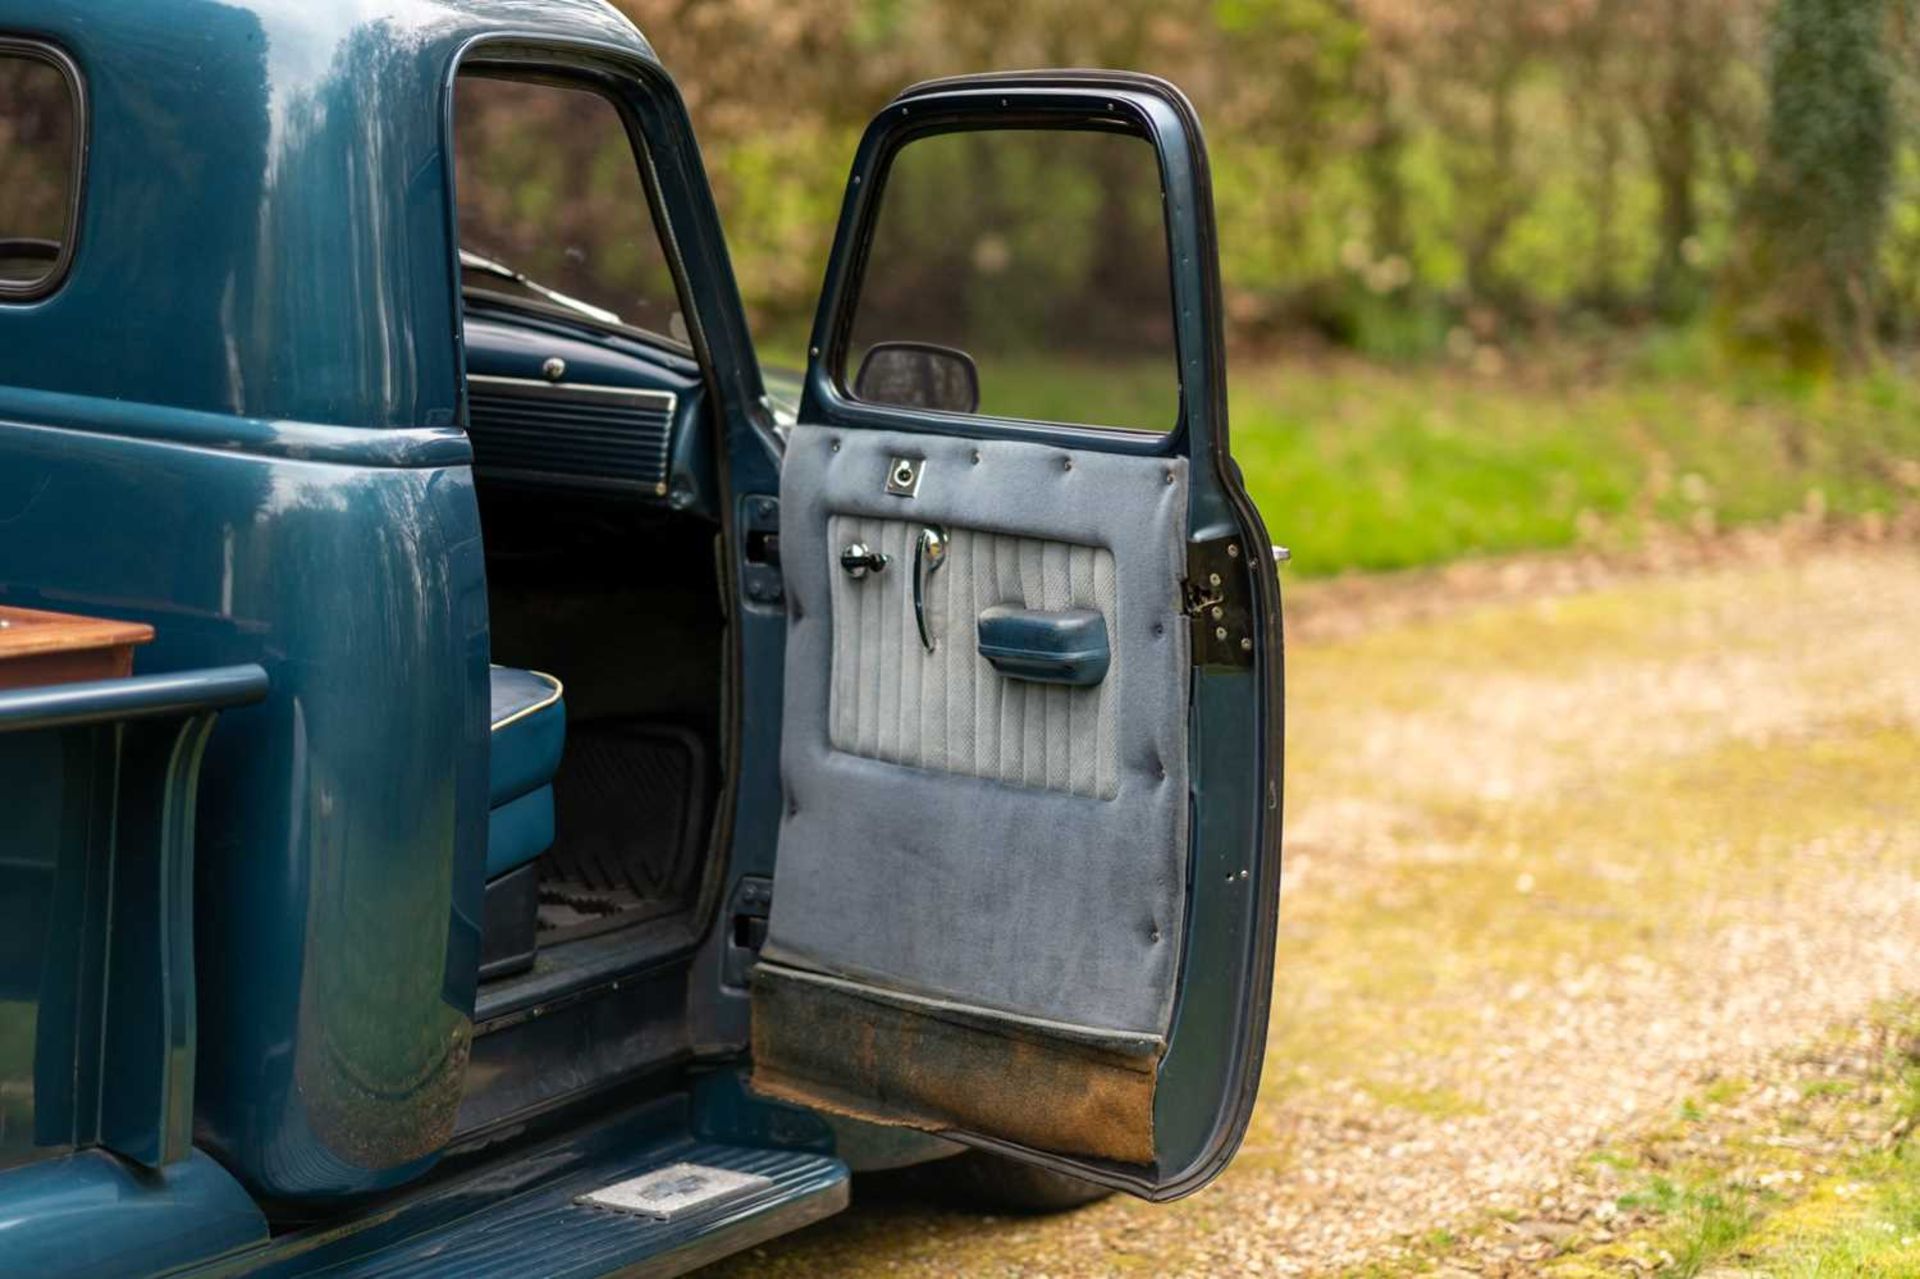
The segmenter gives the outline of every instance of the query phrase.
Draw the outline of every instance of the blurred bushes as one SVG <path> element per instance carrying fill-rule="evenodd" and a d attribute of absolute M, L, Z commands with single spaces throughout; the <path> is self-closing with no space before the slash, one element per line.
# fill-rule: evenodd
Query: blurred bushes
<path fill-rule="evenodd" d="M 1687 322 L 1713 313 L 1742 350 L 1813 365 L 1865 360 L 1920 337 L 1920 21 L 1910 0 L 983 0 L 618 0 L 654 42 L 688 95 L 720 198 L 743 288 L 759 329 L 788 350 L 804 341 L 853 143 L 870 115 L 899 86 L 929 76 L 987 68 L 1077 64 L 1131 67 L 1170 76 L 1196 97 L 1213 145 L 1230 315 L 1248 342 L 1312 337 L 1386 359 L 1411 359 L 1594 325 Z"/>

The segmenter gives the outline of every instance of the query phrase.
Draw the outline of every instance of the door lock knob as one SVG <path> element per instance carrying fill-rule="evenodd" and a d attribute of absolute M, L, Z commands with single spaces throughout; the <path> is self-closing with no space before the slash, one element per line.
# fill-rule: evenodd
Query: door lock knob
<path fill-rule="evenodd" d="M 885 553 L 873 549 L 863 542 L 856 541 L 849 544 L 840 553 L 839 562 L 843 571 L 856 580 L 861 579 L 869 574 L 881 572 L 891 560 Z"/>

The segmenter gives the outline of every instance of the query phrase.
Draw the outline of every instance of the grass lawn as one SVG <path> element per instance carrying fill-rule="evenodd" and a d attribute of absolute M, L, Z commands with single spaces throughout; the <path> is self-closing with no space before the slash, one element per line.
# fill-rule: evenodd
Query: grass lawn
<path fill-rule="evenodd" d="M 1428 565 L 1470 554 L 1634 541 L 1656 520 L 1706 530 L 1810 509 L 1842 515 L 1889 513 L 1920 497 L 1920 386 L 1888 375 L 1809 388 L 1623 371 L 1581 380 L 1486 378 L 1445 370 L 1394 371 L 1359 365 L 1295 367 L 1282 363 L 1238 371 L 1231 388 L 1234 450 L 1275 540 L 1294 548 L 1296 570 L 1311 575 Z"/>
<path fill-rule="evenodd" d="M 1688 1101 L 1665 1130 L 1652 1134 L 1635 1149 L 1597 1154 L 1630 1188 L 1616 1200 L 1618 1221 L 1629 1226 L 1604 1244 L 1580 1239 L 1544 1272 L 1556 1279 L 1598 1279 L 1619 1274 L 1651 1274 L 1664 1279 L 1692 1279 L 1696 1276 L 1763 1276 L 1785 1279 L 1898 1279 L 1920 1273 L 1920 1096 L 1920 1005 L 1891 1009 L 1880 1023 L 1879 1050 L 1863 1060 L 1858 1045 L 1832 1045 L 1791 1065 L 1785 1077 L 1763 1083 L 1724 1079 L 1699 1101 Z"/>
<path fill-rule="evenodd" d="M 1390 367 L 1343 358 L 1236 359 L 1231 368 L 1232 447 L 1275 540 L 1294 549 L 1294 572 L 1310 576 L 1430 565 L 1470 555 L 1582 545 L 1632 545 L 1655 523 L 1706 531 L 1808 511 L 1841 516 L 1893 513 L 1920 498 L 1920 382 L 1889 372 L 1814 385 L 1756 373 L 1724 373 L 1677 337 L 1664 348 L 1651 340 L 1630 356 L 1601 359 L 1572 350 L 1512 359 L 1496 370 L 1468 371 L 1458 366 Z M 1146 411 L 1157 421 L 1169 400 L 1166 371 L 982 359 L 983 410 L 1012 408 L 1062 421 L 1127 423 Z"/>

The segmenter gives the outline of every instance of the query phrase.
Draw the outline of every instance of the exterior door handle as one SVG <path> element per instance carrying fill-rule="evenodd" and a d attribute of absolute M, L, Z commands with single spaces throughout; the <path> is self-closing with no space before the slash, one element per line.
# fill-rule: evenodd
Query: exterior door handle
<path fill-rule="evenodd" d="M 841 569 L 857 581 L 871 573 L 877 573 L 883 570 L 891 560 L 885 553 L 873 549 L 863 542 L 856 541 L 847 545 L 840 554 L 839 561 Z"/>
<path fill-rule="evenodd" d="M 929 620 L 926 599 L 928 578 L 944 563 L 949 545 L 943 533 L 935 527 L 927 526 L 922 529 L 915 542 L 912 600 L 916 624 L 921 642 L 926 652 L 933 653 L 936 647 Z"/>

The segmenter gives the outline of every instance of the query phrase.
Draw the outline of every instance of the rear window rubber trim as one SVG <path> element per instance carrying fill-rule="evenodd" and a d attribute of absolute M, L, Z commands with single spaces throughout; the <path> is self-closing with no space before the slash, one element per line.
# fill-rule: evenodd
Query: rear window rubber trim
<path fill-rule="evenodd" d="M 34 281 L 0 281 L 0 305 L 39 301 L 56 291 L 66 279 L 76 254 L 87 169 L 90 123 L 84 79 L 76 62 L 60 47 L 44 40 L 0 34 L 0 57 L 37 60 L 53 67 L 67 83 L 71 103 L 73 139 L 67 217 L 58 257 L 48 272 Z"/>

